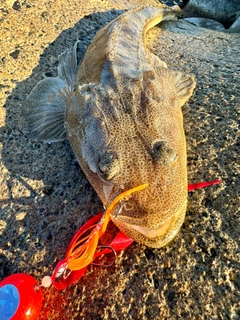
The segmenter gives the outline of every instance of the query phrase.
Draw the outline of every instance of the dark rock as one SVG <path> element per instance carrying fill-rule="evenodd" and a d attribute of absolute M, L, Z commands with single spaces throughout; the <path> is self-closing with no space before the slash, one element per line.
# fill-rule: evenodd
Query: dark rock
<path fill-rule="evenodd" d="M 16 50 L 8 54 L 14 59 L 17 59 L 21 51 L 20 49 L 16 49 Z"/>

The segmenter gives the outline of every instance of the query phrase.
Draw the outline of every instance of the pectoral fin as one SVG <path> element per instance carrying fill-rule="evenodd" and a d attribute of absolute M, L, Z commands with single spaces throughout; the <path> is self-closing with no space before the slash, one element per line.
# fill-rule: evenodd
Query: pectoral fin
<path fill-rule="evenodd" d="M 20 129 L 33 140 L 53 142 L 64 140 L 66 138 L 64 125 L 64 121 L 66 106 L 66 102 L 60 90 L 64 88 L 65 82 L 58 77 L 54 78 L 50 78 L 40 81 L 34 88 L 25 101 L 22 107 Z"/>
<path fill-rule="evenodd" d="M 155 66 L 155 70 L 160 77 L 161 81 L 166 85 L 172 87 L 173 87 L 174 90 L 179 102 L 179 105 L 182 106 L 189 100 L 193 93 L 196 83 L 194 77 L 194 76 L 182 73 L 183 72 L 175 71 L 161 66 L 157 68 Z M 167 88 L 163 89 L 167 92 Z"/>
<path fill-rule="evenodd" d="M 59 56 L 58 77 L 45 79 L 41 81 L 36 85 L 28 96 L 23 105 L 19 125 L 21 130 L 28 135 L 31 139 L 52 142 L 60 141 L 66 139 L 66 134 L 64 126 L 66 107 L 66 105 L 71 103 L 75 93 L 74 90 L 76 81 L 77 67 L 77 59 L 76 55 L 78 42 L 76 42 L 73 48 L 67 50 Z"/>
<path fill-rule="evenodd" d="M 182 106 L 189 100 L 193 93 L 194 87 L 195 89 L 196 83 L 194 77 L 194 76 L 186 74 L 176 71 L 171 71 L 173 74 L 173 83 L 176 89 L 178 97 L 180 101 L 180 106 Z"/>

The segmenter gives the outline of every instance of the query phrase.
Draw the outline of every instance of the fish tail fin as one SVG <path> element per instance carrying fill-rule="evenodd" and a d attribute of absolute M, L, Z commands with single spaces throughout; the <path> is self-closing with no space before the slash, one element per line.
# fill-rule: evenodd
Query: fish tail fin
<path fill-rule="evenodd" d="M 74 47 L 65 51 L 59 56 L 58 77 L 48 78 L 40 81 L 33 89 L 27 97 L 22 107 L 19 125 L 21 131 L 33 140 L 37 140 L 49 142 L 55 142 L 63 140 L 66 138 L 66 133 L 64 125 L 66 108 L 68 103 L 70 103 L 74 95 L 77 72 L 77 50 L 78 40 L 74 46 Z"/>

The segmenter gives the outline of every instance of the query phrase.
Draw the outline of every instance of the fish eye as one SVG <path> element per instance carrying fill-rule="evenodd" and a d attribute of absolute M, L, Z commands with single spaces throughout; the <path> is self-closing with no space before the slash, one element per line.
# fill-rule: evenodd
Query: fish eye
<path fill-rule="evenodd" d="M 120 168 L 119 161 L 116 155 L 117 154 L 109 153 L 105 153 L 99 162 L 98 167 L 98 174 L 103 178 L 107 180 L 110 180 L 119 172 Z"/>
<path fill-rule="evenodd" d="M 153 158 L 157 161 L 161 162 L 163 164 L 168 166 L 172 166 L 176 161 L 178 156 L 174 149 L 172 149 L 166 141 L 157 141 L 153 144 L 152 148 L 153 154 Z"/>

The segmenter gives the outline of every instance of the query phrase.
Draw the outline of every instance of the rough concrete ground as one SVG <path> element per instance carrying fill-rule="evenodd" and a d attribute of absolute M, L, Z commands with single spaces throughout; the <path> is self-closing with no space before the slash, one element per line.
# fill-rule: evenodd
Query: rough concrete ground
<path fill-rule="evenodd" d="M 222 184 L 190 193 L 186 219 L 180 233 L 167 247 L 160 249 L 151 249 L 135 243 L 118 257 L 115 266 L 108 268 L 90 267 L 85 276 L 75 284 L 60 293 L 52 288 L 43 290 L 44 304 L 40 319 L 204 319 L 239 319 L 239 201 L 239 139 L 240 63 L 239 58 L 240 34 L 229 34 L 201 29 L 180 21 L 157 27 L 149 32 L 147 42 L 149 47 L 172 68 L 193 73 L 196 77 L 197 87 L 195 95 L 183 109 L 188 148 L 188 161 L 189 183 L 219 178 L 223 180 Z M 144 1 L 76 1 L 51 1 L 18 1 L 8 1 L 0 5 L 0 31 L 1 51 L 0 96 L 1 100 L 0 119 L 0 141 L 1 145 L 0 182 L 0 279 L 17 272 L 29 273 L 40 281 L 43 276 L 52 272 L 57 262 L 62 259 L 73 235 L 84 222 L 102 209 L 100 201 L 76 164 L 74 155 L 67 141 L 55 144 L 33 143 L 18 130 L 20 109 L 24 107 L 24 99 L 37 82 L 45 76 L 56 75 L 57 56 L 78 39 L 82 42 L 83 52 L 98 29 L 132 3 L 139 3 Z M 109 234 L 115 233 L 117 229 L 111 224 Z"/>

